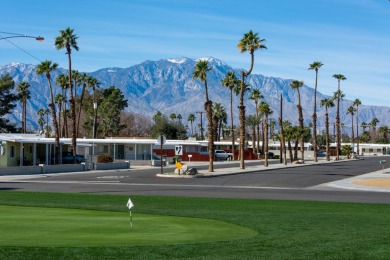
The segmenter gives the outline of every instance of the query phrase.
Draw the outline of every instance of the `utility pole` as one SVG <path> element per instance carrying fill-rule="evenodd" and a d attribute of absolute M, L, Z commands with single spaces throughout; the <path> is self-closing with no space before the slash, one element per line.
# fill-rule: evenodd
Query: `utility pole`
<path fill-rule="evenodd" d="M 203 122 L 202 117 L 203 117 L 203 113 L 206 113 L 203 111 L 199 111 L 195 113 L 199 113 L 200 115 L 200 122 L 201 126 L 200 128 L 201 136 L 201 140 L 204 140 L 203 126 Z"/>

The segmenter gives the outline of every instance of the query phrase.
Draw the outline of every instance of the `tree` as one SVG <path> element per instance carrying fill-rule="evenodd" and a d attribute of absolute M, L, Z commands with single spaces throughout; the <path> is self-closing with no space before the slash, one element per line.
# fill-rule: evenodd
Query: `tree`
<path fill-rule="evenodd" d="M 169 116 L 172 121 L 174 121 L 177 117 L 175 113 L 171 113 L 170 116 Z"/>
<path fill-rule="evenodd" d="M 240 99 L 240 104 L 239 108 L 240 114 L 239 116 L 240 122 L 240 168 L 245 169 L 244 155 L 245 135 L 245 113 L 244 98 L 244 94 L 246 89 L 245 82 L 245 78 L 251 74 L 253 68 L 254 62 L 254 52 L 259 49 L 266 49 L 266 46 L 262 44 L 266 39 L 259 39 L 258 33 L 253 33 L 251 29 L 248 33 L 245 33 L 243 37 L 239 42 L 237 46 L 241 53 L 248 52 L 251 56 L 251 64 L 249 69 L 247 72 L 241 71 Z"/>
<path fill-rule="evenodd" d="M 325 119 L 326 133 L 325 132 L 326 138 L 326 157 L 327 161 L 330 161 L 330 155 L 329 142 L 330 144 L 329 137 L 329 117 L 328 110 L 330 107 L 334 107 L 334 104 L 333 99 L 327 98 L 323 99 L 322 99 L 320 103 L 321 106 L 325 106 L 325 111 L 326 111 L 325 115 Z"/>
<path fill-rule="evenodd" d="M 57 94 L 54 98 L 54 100 L 58 107 L 58 115 L 59 135 L 60 139 L 62 137 L 61 124 L 61 120 L 62 108 L 65 97 L 61 94 Z"/>
<path fill-rule="evenodd" d="M 248 115 L 246 119 L 246 125 L 251 128 L 252 136 L 252 153 L 255 154 L 256 154 L 256 126 L 259 125 L 258 118 L 256 115 Z"/>
<path fill-rule="evenodd" d="M 341 147 L 341 134 L 340 115 L 340 98 L 341 98 L 338 94 L 337 97 L 337 108 L 336 119 L 337 137 L 337 146 L 336 157 L 338 161 Z M 340 83 L 342 80 L 346 80 L 346 77 L 342 74 L 335 74 L 332 76 L 338 80 L 338 92 L 342 93 L 340 89 Z"/>
<path fill-rule="evenodd" d="M 222 81 L 222 86 L 229 88 L 230 92 L 230 115 L 231 119 L 232 147 L 232 154 L 233 156 L 232 158 L 234 161 L 235 157 L 235 136 L 234 129 L 233 110 L 233 100 L 232 102 L 233 94 L 233 89 L 237 87 L 239 82 L 234 73 L 235 72 L 229 71 L 226 75 L 224 79 Z"/>
<path fill-rule="evenodd" d="M 380 127 L 379 126 L 378 132 L 380 135 L 381 133 L 383 138 L 382 143 L 387 143 L 389 142 L 388 138 L 388 134 L 390 131 L 390 130 L 389 126 L 385 125 Z"/>
<path fill-rule="evenodd" d="M 109 136 L 110 137 L 118 135 L 120 131 L 126 127 L 126 126 L 120 123 L 120 117 L 121 111 L 125 109 L 128 105 L 127 101 L 124 97 L 122 91 L 114 86 L 110 86 L 108 89 L 104 89 L 101 94 L 102 98 L 99 105 L 100 120 L 98 126 L 98 131 L 101 137 Z"/>
<path fill-rule="evenodd" d="M 150 135 L 152 138 L 156 138 L 157 136 L 161 134 L 165 135 L 167 139 L 185 139 L 186 137 L 186 130 L 182 123 L 181 122 L 177 122 L 170 120 L 164 115 L 160 113 L 156 113 L 153 118 L 154 122 L 150 129 Z"/>
<path fill-rule="evenodd" d="M 299 134 L 301 135 L 300 138 L 301 142 L 300 143 L 301 159 L 304 160 L 304 142 L 303 133 L 304 129 L 303 120 L 303 114 L 302 110 L 300 94 L 300 90 L 299 89 L 303 86 L 304 82 L 302 81 L 294 80 L 290 85 L 290 86 L 292 89 L 296 89 L 298 94 L 298 103 L 297 107 L 299 116 Z"/>
<path fill-rule="evenodd" d="M 55 139 L 56 153 L 56 161 L 59 162 L 60 158 L 60 150 L 59 135 L 59 131 L 57 119 L 55 106 L 53 92 L 51 81 L 51 72 L 57 69 L 58 65 L 57 63 L 53 63 L 50 61 L 46 60 L 42 62 L 37 66 L 36 74 L 39 75 L 45 74 L 46 78 L 47 78 L 50 95 L 50 104 L 48 105 L 51 110 L 52 114 L 52 120 L 54 128 Z"/>
<path fill-rule="evenodd" d="M 213 165 L 214 157 L 214 131 L 212 119 L 212 102 L 209 98 L 208 94 L 207 79 L 207 72 L 213 69 L 209 66 L 208 61 L 204 60 L 199 60 L 197 64 L 195 66 L 193 74 L 193 79 L 197 79 L 201 80 L 204 84 L 205 88 L 205 93 L 206 101 L 204 106 L 206 111 L 208 123 L 208 140 L 209 162 L 209 166 L 208 171 L 213 173 L 214 169 Z"/>
<path fill-rule="evenodd" d="M 67 109 L 66 102 L 67 104 L 67 90 L 70 88 L 68 80 L 66 76 L 67 75 L 61 74 L 57 76 L 56 81 L 55 81 L 57 85 L 61 87 L 62 91 L 62 95 L 64 96 L 63 103 L 61 107 L 61 109 L 65 112 L 63 113 L 59 113 L 59 121 L 61 124 L 61 116 L 63 120 L 62 128 L 60 127 L 59 126 L 60 133 L 61 131 L 60 137 L 68 137 L 68 125 L 67 116 L 65 116 Z"/>
<path fill-rule="evenodd" d="M 270 105 L 263 101 L 263 102 L 260 103 L 259 108 L 259 112 L 263 114 L 264 114 L 264 128 L 263 132 L 266 137 L 267 137 L 268 133 L 268 116 L 274 112 L 270 109 Z M 268 167 L 268 138 L 265 138 L 265 144 L 264 149 L 263 151 L 265 160 L 264 162 L 264 166 L 267 167 Z"/>
<path fill-rule="evenodd" d="M 352 147 L 353 149 L 354 139 L 354 113 L 356 112 L 356 108 L 352 105 L 347 109 L 347 114 L 350 114 L 351 116 L 351 139 Z"/>
<path fill-rule="evenodd" d="M 292 140 L 294 136 L 292 124 L 287 120 L 286 120 L 282 122 L 283 127 L 284 137 L 287 142 L 288 146 L 290 160 L 291 164 L 293 161 L 293 155 L 292 151 L 291 140 Z M 286 159 L 287 161 L 287 158 Z"/>
<path fill-rule="evenodd" d="M 190 113 L 187 119 L 187 121 L 189 121 L 191 125 L 191 136 L 195 135 L 194 134 L 193 127 L 193 122 L 195 121 L 196 117 L 195 115 L 191 113 L 191 115 Z"/>
<path fill-rule="evenodd" d="M 358 121 L 359 113 L 358 115 L 359 111 L 358 109 L 361 104 L 362 104 L 360 100 L 359 99 L 355 99 L 353 103 L 353 106 L 356 106 L 356 126 L 357 124 L 356 128 L 357 144 L 357 152 L 359 155 L 359 137 L 358 139 L 359 135 L 359 119 Z"/>
<path fill-rule="evenodd" d="M 370 123 L 371 126 L 373 131 L 374 135 L 376 134 L 376 127 L 379 122 L 380 122 L 378 118 L 377 119 L 376 117 L 372 119 Z"/>
<path fill-rule="evenodd" d="M 222 124 L 227 122 L 227 114 L 225 108 L 220 104 L 222 103 L 215 103 L 212 108 L 213 120 L 213 125 L 215 130 L 214 134 L 215 140 L 221 141 L 220 140 L 220 139 Z"/>
<path fill-rule="evenodd" d="M 18 97 L 17 95 L 11 92 L 14 88 L 14 82 L 8 73 L 4 75 L 0 76 L 0 132 L 16 132 L 16 127 L 15 129 L 16 124 L 10 124 L 10 121 L 3 116 L 9 114 L 10 114 L 12 110 L 16 107 L 15 101 L 17 101 Z"/>
<path fill-rule="evenodd" d="M 314 70 L 316 73 L 315 81 L 314 100 L 314 110 L 312 118 L 313 118 L 313 138 L 314 156 L 314 160 L 315 162 L 319 161 L 317 159 L 317 116 L 316 112 L 317 106 L 316 99 L 317 91 L 318 75 L 318 71 L 323 65 L 321 62 L 317 61 L 316 61 L 311 64 L 310 64 L 308 69 L 310 70 Z"/>
<path fill-rule="evenodd" d="M 22 103 L 22 133 L 26 133 L 27 132 L 26 121 L 26 110 L 27 100 L 31 98 L 31 94 L 28 88 L 30 87 L 30 84 L 26 82 L 22 82 L 18 84 L 17 89 L 19 101 Z"/>
<path fill-rule="evenodd" d="M 256 121 L 260 122 L 259 121 L 259 117 L 258 108 L 257 110 L 259 100 L 264 97 L 261 93 L 259 89 L 253 89 L 250 94 L 249 99 L 254 100 L 255 104 L 256 112 Z M 259 153 L 259 143 L 260 137 L 259 124 L 256 125 L 255 142 L 257 139 L 256 147 L 256 151 L 258 155 Z M 253 144 L 253 147 L 255 147 L 255 144 Z"/>
<path fill-rule="evenodd" d="M 68 80 L 70 88 L 70 109 L 72 129 L 72 145 L 73 151 L 72 149 L 73 154 L 74 162 L 76 155 L 77 139 L 76 141 L 77 135 L 76 122 L 75 99 L 75 95 L 73 90 L 72 77 L 72 66 L 71 55 L 72 49 L 79 50 L 77 43 L 78 36 L 73 34 L 74 30 L 68 27 L 64 30 L 60 30 L 60 34 L 55 40 L 55 45 L 58 51 L 65 48 L 68 59 L 68 66 L 69 80 Z"/>
<path fill-rule="evenodd" d="M 50 132 L 52 131 L 48 131 L 49 127 L 49 117 L 51 110 L 48 108 L 47 107 L 44 111 L 44 113 L 46 116 L 46 131 L 47 129 L 46 133 L 46 137 L 50 137 Z"/>
<path fill-rule="evenodd" d="M 342 147 L 342 154 L 347 156 L 347 159 L 350 159 L 351 155 L 351 154 L 353 151 L 351 146 L 350 145 L 346 145 Z"/>

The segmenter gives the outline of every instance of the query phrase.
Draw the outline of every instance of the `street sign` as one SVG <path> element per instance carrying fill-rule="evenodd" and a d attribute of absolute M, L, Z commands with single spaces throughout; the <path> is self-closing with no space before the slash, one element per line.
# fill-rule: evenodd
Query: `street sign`
<path fill-rule="evenodd" d="M 175 145 L 175 155 L 183 155 L 183 149 L 181 145 L 177 145 L 176 147 Z"/>
<path fill-rule="evenodd" d="M 157 144 L 162 145 L 166 143 L 166 137 L 163 135 L 159 135 L 157 138 Z"/>

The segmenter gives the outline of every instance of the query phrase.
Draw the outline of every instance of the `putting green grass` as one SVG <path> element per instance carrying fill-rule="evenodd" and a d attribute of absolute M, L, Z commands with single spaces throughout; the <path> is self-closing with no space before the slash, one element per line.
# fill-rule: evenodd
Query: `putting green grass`
<path fill-rule="evenodd" d="M 183 244 L 205 242 L 223 241 L 253 237 L 257 235 L 256 231 L 234 224 L 221 221 L 199 218 L 194 218 L 133 213 L 133 226 L 130 228 L 130 218 L 128 213 L 90 210 L 55 208 L 8 206 L 0 206 L 0 214 L 1 218 L 0 225 L 1 234 L 0 239 L 0 246 L 24 246 L 28 247 L 35 246 L 61 246 L 83 247 L 92 246 L 131 246 L 177 244 Z"/>

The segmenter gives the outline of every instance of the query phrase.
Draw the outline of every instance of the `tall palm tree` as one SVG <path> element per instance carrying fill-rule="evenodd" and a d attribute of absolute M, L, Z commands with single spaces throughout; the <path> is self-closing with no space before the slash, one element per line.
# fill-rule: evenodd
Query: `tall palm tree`
<path fill-rule="evenodd" d="M 268 116 L 274 112 L 270 109 L 270 105 L 263 101 L 262 101 L 259 106 L 259 112 L 263 114 L 264 116 L 264 124 L 263 128 L 264 128 L 263 132 L 266 137 L 268 136 Z M 264 166 L 267 167 L 268 167 L 268 138 L 265 138 L 264 150 L 263 151 L 265 160 L 264 162 Z"/>
<path fill-rule="evenodd" d="M 316 74 L 315 81 L 314 100 L 314 110 L 312 118 L 313 118 L 313 138 L 314 156 L 314 160 L 315 162 L 319 161 L 317 159 L 317 116 L 316 112 L 317 106 L 316 100 L 317 90 L 318 76 L 318 72 L 319 68 L 323 66 L 323 65 L 320 61 L 316 61 L 311 64 L 310 64 L 308 69 L 311 70 L 315 70 Z"/>
<path fill-rule="evenodd" d="M 79 100 L 79 106 L 77 110 L 78 114 L 77 115 L 77 122 L 76 126 L 77 130 L 77 136 L 79 135 L 80 127 L 80 121 L 82 108 L 84 99 L 85 93 L 87 86 L 89 89 L 91 78 L 85 73 L 81 73 L 81 74 L 77 72 L 78 75 L 76 79 L 77 83 L 82 85 L 82 88 Z"/>
<path fill-rule="evenodd" d="M 27 132 L 26 121 L 26 110 L 27 100 L 31 98 L 31 93 L 28 88 L 30 87 L 30 84 L 26 82 L 20 82 L 22 83 L 18 84 L 16 91 L 18 92 L 18 96 L 19 100 L 22 104 L 22 131 L 20 132 L 25 133 Z"/>
<path fill-rule="evenodd" d="M 370 125 L 371 125 L 374 132 L 375 134 L 376 130 L 376 127 L 379 122 L 379 119 L 375 117 L 376 118 L 374 118 L 371 120 Z"/>
<path fill-rule="evenodd" d="M 389 126 L 385 125 L 380 127 L 379 126 L 378 133 L 383 135 L 383 139 L 384 143 L 388 143 L 388 134 L 390 131 L 390 130 Z"/>
<path fill-rule="evenodd" d="M 58 107 L 58 119 L 59 131 L 59 135 L 60 139 L 62 137 L 61 124 L 61 118 L 63 102 L 65 98 L 64 95 L 60 94 L 57 94 L 54 98 L 54 100 Z"/>
<path fill-rule="evenodd" d="M 197 64 L 195 66 L 193 74 L 193 79 L 197 79 L 201 80 L 204 84 L 205 88 L 205 94 L 206 100 L 205 104 L 204 104 L 207 116 L 208 124 L 208 139 L 209 161 L 209 166 L 208 170 L 209 172 L 213 172 L 214 170 L 213 166 L 214 156 L 214 129 L 212 119 L 212 101 L 209 99 L 207 81 L 207 72 L 213 69 L 209 66 L 208 61 L 204 60 L 199 60 Z"/>
<path fill-rule="evenodd" d="M 191 115 L 190 113 L 187 119 L 187 121 L 189 121 L 191 125 L 191 133 L 192 137 L 194 135 L 193 128 L 193 122 L 194 122 L 196 118 L 194 114 L 191 113 Z"/>
<path fill-rule="evenodd" d="M 233 110 L 233 89 L 237 87 L 239 82 L 234 73 L 235 72 L 229 71 L 226 75 L 224 79 L 222 81 L 222 86 L 229 88 L 230 92 L 230 113 L 231 123 L 232 143 L 232 158 L 234 161 L 235 157 L 235 136 L 234 129 Z"/>
<path fill-rule="evenodd" d="M 320 103 L 321 106 L 325 106 L 326 111 L 325 116 L 326 136 L 325 135 L 326 141 L 326 157 L 327 161 L 330 161 L 330 157 L 329 142 L 329 117 L 328 110 L 330 107 L 334 107 L 334 104 L 333 99 L 327 98 L 323 99 L 322 99 Z"/>
<path fill-rule="evenodd" d="M 48 130 L 49 128 L 49 117 L 51 110 L 48 108 L 47 107 L 44 111 L 44 113 L 46 116 L 46 127 L 47 131 L 46 133 L 46 137 L 50 137 L 50 134 Z"/>
<path fill-rule="evenodd" d="M 72 144 L 73 160 L 75 160 L 77 143 L 76 115 L 75 106 L 75 100 L 72 81 L 72 68 L 71 55 L 72 49 L 79 50 L 77 43 L 78 36 L 73 33 L 75 30 L 68 27 L 64 30 L 60 30 L 60 34 L 55 40 L 55 45 L 58 50 L 65 49 L 68 57 L 68 66 L 69 80 L 68 80 L 70 88 L 70 109 L 72 129 Z"/>
<path fill-rule="evenodd" d="M 336 119 L 337 137 L 337 150 L 336 152 L 337 160 L 339 160 L 339 156 L 341 152 L 341 134 L 340 115 L 340 97 L 337 97 L 337 110 Z M 346 80 L 346 77 L 342 74 L 335 74 L 332 76 L 338 80 L 338 92 L 340 92 L 340 83 L 342 80 Z"/>
<path fill-rule="evenodd" d="M 175 113 L 171 113 L 170 116 L 169 116 L 172 121 L 174 121 L 177 117 Z"/>
<path fill-rule="evenodd" d="M 37 66 L 36 74 L 38 75 L 45 74 L 46 78 L 47 78 L 50 95 L 50 99 L 51 103 L 49 105 L 50 108 L 52 113 L 52 120 L 54 128 L 55 137 L 56 155 L 56 162 L 59 162 L 60 158 L 60 150 L 59 135 L 59 131 L 56 113 L 55 105 L 52 86 L 51 81 L 51 72 L 57 69 L 58 65 L 57 63 L 53 63 L 47 60 L 42 62 Z"/>
<path fill-rule="evenodd" d="M 240 113 L 239 117 L 240 121 L 240 168 L 245 170 L 244 156 L 245 134 L 245 113 L 244 98 L 244 94 L 246 89 L 245 82 L 245 78 L 251 74 L 253 68 L 254 62 L 254 52 L 259 49 L 266 49 L 266 46 L 262 44 L 266 39 L 259 39 L 258 33 L 253 33 L 251 29 L 248 33 L 245 33 L 243 37 L 239 42 L 237 46 L 241 53 L 249 52 L 251 56 L 251 64 L 249 70 L 246 72 L 241 70 L 241 75 L 240 98 L 240 104 L 239 109 Z"/>
<path fill-rule="evenodd" d="M 38 109 L 37 111 L 37 115 L 39 116 L 38 124 L 40 125 L 40 130 L 42 134 L 44 130 L 43 126 L 45 122 L 44 115 L 44 109 L 40 108 L 42 109 Z"/>
<path fill-rule="evenodd" d="M 361 104 L 362 104 L 360 100 L 359 99 L 355 99 L 353 102 L 353 106 L 356 106 L 356 129 L 357 145 L 357 152 L 359 155 L 359 130 L 358 132 L 359 128 L 359 119 L 358 121 L 359 113 L 358 115 L 359 111 L 358 109 Z"/>
<path fill-rule="evenodd" d="M 352 148 L 352 152 L 354 152 L 354 120 L 353 120 L 355 112 L 356 112 L 356 108 L 352 105 L 347 109 L 347 114 L 350 114 L 351 116 L 351 127 L 352 131 L 351 134 L 352 134 L 351 138 Z"/>
<path fill-rule="evenodd" d="M 280 94 L 280 115 L 278 119 L 279 125 L 280 146 L 280 163 L 283 163 L 283 157 L 284 159 L 284 163 L 286 166 L 287 162 L 286 152 L 285 139 L 284 129 L 283 120 L 283 96 L 284 95 Z"/>
<path fill-rule="evenodd" d="M 62 91 L 62 95 L 64 96 L 62 107 L 62 110 L 65 111 L 67 110 L 67 105 L 66 107 L 67 99 L 67 90 L 70 88 L 67 76 L 65 74 L 61 74 L 59 75 L 58 75 L 55 81 L 57 85 L 61 87 Z M 63 119 L 63 123 L 62 128 L 60 127 L 61 137 L 68 137 L 68 123 L 67 116 L 64 116 L 64 113 L 58 113 L 60 114 L 59 121 L 61 121 L 61 116 Z"/>
<path fill-rule="evenodd" d="M 298 103 L 297 107 L 299 116 L 299 126 L 300 144 L 301 158 L 303 162 L 304 160 L 304 141 L 303 134 L 304 130 L 303 119 L 303 115 L 301 103 L 300 90 L 304 83 L 303 81 L 294 80 L 290 85 L 290 86 L 292 89 L 296 89 L 298 94 Z"/>
<path fill-rule="evenodd" d="M 259 113 L 258 108 L 257 110 L 259 100 L 264 97 L 261 93 L 259 89 L 253 89 L 250 94 L 249 99 L 250 99 L 254 100 L 255 104 L 256 112 L 256 121 L 259 122 Z M 256 125 L 255 141 L 257 141 L 256 146 L 256 153 L 259 154 L 260 133 L 259 128 L 259 124 Z M 253 142 L 253 147 L 255 147 L 255 145 Z"/>

